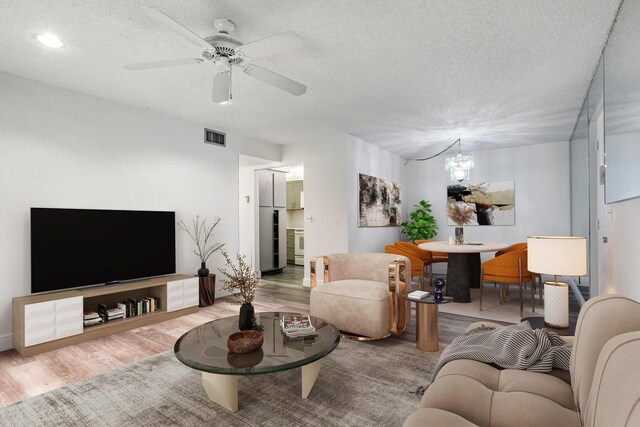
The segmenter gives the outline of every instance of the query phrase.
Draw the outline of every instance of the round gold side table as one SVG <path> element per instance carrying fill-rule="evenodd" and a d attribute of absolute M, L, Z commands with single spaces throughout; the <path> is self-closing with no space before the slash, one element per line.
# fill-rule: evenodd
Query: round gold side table
<path fill-rule="evenodd" d="M 452 302 L 454 298 L 445 296 L 442 302 L 435 302 L 433 294 L 421 299 L 411 298 L 404 294 L 403 297 L 407 300 L 416 303 L 416 347 L 420 350 L 430 352 L 435 352 L 439 350 L 439 338 L 438 315 L 438 305 Z"/>

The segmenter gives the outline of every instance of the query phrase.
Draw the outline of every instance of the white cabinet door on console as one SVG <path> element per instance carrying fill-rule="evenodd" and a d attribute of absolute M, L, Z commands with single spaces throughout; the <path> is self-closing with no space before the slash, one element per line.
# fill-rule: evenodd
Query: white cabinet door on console
<path fill-rule="evenodd" d="M 188 307 L 197 306 L 199 305 L 199 280 L 198 276 L 193 278 L 186 279 L 183 281 L 184 287 L 184 308 Z"/>
<path fill-rule="evenodd" d="M 80 296 L 76 297 L 68 298 L 24 305 L 25 346 L 30 346 L 66 337 L 83 333 L 83 298 Z"/>
<path fill-rule="evenodd" d="M 83 297 L 79 296 L 75 297 L 56 300 L 56 339 L 62 338 L 83 333 Z"/>
<path fill-rule="evenodd" d="M 167 282 L 167 306 L 166 308 L 167 312 L 178 310 L 184 308 L 184 287 L 183 280 L 176 281 Z"/>
<path fill-rule="evenodd" d="M 56 311 L 55 306 L 56 300 L 25 305 L 24 310 L 24 322 L 25 346 L 31 346 L 56 339 L 55 326 L 55 317 Z"/>

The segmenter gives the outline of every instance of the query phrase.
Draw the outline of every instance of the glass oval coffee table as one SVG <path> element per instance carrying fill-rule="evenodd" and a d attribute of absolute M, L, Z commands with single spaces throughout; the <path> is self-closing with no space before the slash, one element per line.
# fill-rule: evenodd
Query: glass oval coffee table
<path fill-rule="evenodd" d="M 218 404 L 234 412 L 238 411 L 238 378 L 242 375 L 257 375 L 274 373 L 302 367 L 302 398 L 307 399 L 323 363 L 323 358 L 337 347 L 340 340 L 340 333 L 335 326 L 318 317 L 310 316 L 311 322 L 317 332 L 317 336 L 293 339 L 286 338 L 282 332 L 279 323 L 283 315 L 300 315 L 300 313 L 277 312 L 256 313 L 256 323 L 263 333 L 264 341 L 262 348 L 248 354 L 235 354 L 227 351 L 227 337 L 238 330 L 238 316 L 224 318 L 205 323 L 187 332 L 178 339 L 173 349 L 178 360 L 191 368 L 202 371 L 202 384 L 209 398 Z"/>

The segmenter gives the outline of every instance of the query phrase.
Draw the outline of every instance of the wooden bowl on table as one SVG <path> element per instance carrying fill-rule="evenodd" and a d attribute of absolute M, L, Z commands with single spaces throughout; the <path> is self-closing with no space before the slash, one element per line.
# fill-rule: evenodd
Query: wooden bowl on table
<path fill-rule="evenodd" d="M 227 338 L 227 346 L 230 351 L 234 353 L 240 353 L 240 354 L 252 352 L 262 347 L 264 340 L 263 335 L 260 331 L 247 330 L 234 333 Z"/>

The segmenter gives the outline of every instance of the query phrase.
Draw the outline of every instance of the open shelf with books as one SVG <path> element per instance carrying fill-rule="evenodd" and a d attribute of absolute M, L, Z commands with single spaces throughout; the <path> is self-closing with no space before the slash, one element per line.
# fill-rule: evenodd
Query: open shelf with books
<path fill-rule="evenodd" d="M 69 345 L 147 325 L 188 314 L 197 312 L 199 301 L 199 282 L 197 277 L 177 274 L 132 282 L 13 298 L 13 335 L 14 347 L 22 356 L 29 356 Z M 85 313 L 95 312 L 100 316 L 99 307 L 112 314 L 110 321 L 85 327 Z M 118 305 L 125 301 L 135 302 L 138 315 L 125 317 L 117 314 Z M 147 305 L 143 310 L 141 303 Z"/>

